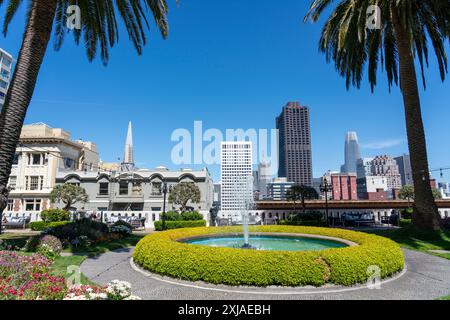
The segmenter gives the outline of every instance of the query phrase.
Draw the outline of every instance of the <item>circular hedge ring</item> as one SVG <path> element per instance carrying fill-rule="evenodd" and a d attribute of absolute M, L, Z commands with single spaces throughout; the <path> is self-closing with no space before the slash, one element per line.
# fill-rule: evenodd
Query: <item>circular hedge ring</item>
<path fill-rule="evenodd" d="M 389 239 L 364 233 L 340 229 L 293 226 L 259 226 L 250 228 L 250 233 L 279 233 L 295 235 L 314 235 L 342 239 L 348 243 L 354 243 L 358 245 L 342 248 L 328 249 L 320 251 L 303 251 L 299 252 L 279 251 L 265 251 L 199 246 L 178 241 L 183 239 L 201 236 L 242 233 L 242 227 L 230 227 L 179 229 L 148 235 L 138 243 L 133 255 L 134 262 L 141 267 L 154 273 L 188 281 L 202 281 L 215 284 L 262 286 L 303 286 L 310 285 L 318 287 L 328 283 L 347 286 L 366 282 L 372 273 L 368 272 L 371 266 L 378 266 L 382 280 L 404 269 L 404 257 L 399 245 Z"/>

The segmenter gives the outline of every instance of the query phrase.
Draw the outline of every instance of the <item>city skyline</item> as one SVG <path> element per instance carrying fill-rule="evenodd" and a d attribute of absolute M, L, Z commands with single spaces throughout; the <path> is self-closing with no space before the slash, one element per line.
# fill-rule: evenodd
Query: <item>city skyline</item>
<path fill-rule="evenodd" d="M 270 3 L 264 0 L 256 7 L 250 3 L 232 1 L 231 5 L 244 9 L 232 13 L 234 24 L 230 27 L 224 4 L 214 3 L 203 4 L 201 9 L 199 3 L 181 3 L 180 8 L 172 12 L 171 37 L 165 42 L 155 35 L 141 57 L 136 57 L 131 46 L 125 42 L 111 52 L 110 64 L 105 69 L 99 60 L 89 64 L 82 50 L 68 41 L 59 53 L 48 51 L 25 123 L 44 121 L 53 127 L 62 127 L 71 132 L 74 137 L 97 141 L 104 162 L 112 162 L 123 155 L 123 129 L 128 121 L 132 120 L 136 133 L 134 139 L 136 165 L 152 168 L 162 164 L 170 167 L 171 133 L 178 128 L 191 128 L 194 121 L 201 120 L 210 128 L 274 128 L 273 119 L 279 112 L 280 107 L 288 101 L 297 101 L 311 107 L 312 150 L 314 177 L 320 176 L 329 169 L 338 170 L 344 159 L 342 151 L 342 135 L 350 129 L 358 132 L 363 156 L 368 157 L 384 154 L 399 155 L 408 152 L 401 94 L 397 87 L 389 94 L 385 81 L 381 77 L 375 93 L 371 95 L 369 85 L 363 84 L 361 90 L 352 89 L 346 92 L 345 81 L 339 78 L 332 65 L 327 65 L 323 56 L 317 54 L 316 40 L 320 32 L 320 26 L 300 23 L 308 4 L 289 1 L 279 10 L 277 22 L 273 21 Z M 421 90 L 424 119 L 431 168 L 449 167 L 450 161 L 450 149 L 442 147 L 442 143 L 450 139 L 450 133 L 446 121 L 450 116 L 446 103 L 450 97 L 448 85 L 440 81 L 434 56 L 430 56 L 430 67 L 427 74 L 428 91 Z M 8 38 L 2 38 L 1 47 L 17 57 L 24 22 L 23 15 L 19 15 L 10 27 Z M 198 21 L 201 10 L 208 10 L 209 14 L 204 20 L 210 27 L 205 30 Z M 245 12 L 251 9 L 255 16 L 250 26 Z M 209 168 L 217 181 L 219 166 Z M 128 119 L 121 120 L 125 108 Z M 120 84 L 120 90 L 110 90 Z M 448 173 L 443 179 L 450 180 Z M 261 28 L 269 32 L 260 33 Z M 88 74 L 91 81 L 85 81 Z M 68 121 L 67 112 L 71 114 Z"/>

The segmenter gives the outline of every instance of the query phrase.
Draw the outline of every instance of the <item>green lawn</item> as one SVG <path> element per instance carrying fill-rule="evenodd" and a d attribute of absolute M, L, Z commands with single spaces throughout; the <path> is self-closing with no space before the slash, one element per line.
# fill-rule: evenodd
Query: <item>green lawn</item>
<path fill-rule="evenodd" d="M 398 243 L 403 247 L 414 250 L 430 253 L 429 250 L 450 250 L 450 232 L 446 231 L 434 232 L 419 232 L 410 227 L 404 227 L 406 228 L 391 230 L 376 230 L 366 231 L 367 233 L 371 233 L 386 237 Z M 432 253 L 436 255 L 450 260 L 450 254 L 442 254 Z"/>

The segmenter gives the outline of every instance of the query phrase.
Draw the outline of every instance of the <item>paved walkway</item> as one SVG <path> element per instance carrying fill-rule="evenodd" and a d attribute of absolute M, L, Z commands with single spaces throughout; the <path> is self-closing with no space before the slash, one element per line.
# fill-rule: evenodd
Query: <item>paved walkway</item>
<path fill-rule="evenodd" d="M 114 279 L 129 281 L 132 285 L 133 293 L 143 299 L 156 300 L 170 300 L 183 299 L 190 300 L 217 299 L 240 300 L 306 299 L 335 300 L 344 299 L 348 300 L 353 299 L 386 299 L 390 300 L 401 299 L 409 300 L 414 299 L 435 299 L 450 294 L 450 260 L 444 259 L 416 251 L 404 250 L 408 270 L 402 275 L 381 285 L 381 289 L 355 288 L 347 288 L 332 286 L 321 288 L 283 288 L 279 287 L 263 288 L 218 286 L 201 283 L 191 283 L 158 276 L 135 269 L 130 262 L 133 248 L 129 248 L 106 253 L 98 257 L 87 259 L 81 266 L 81 271 L 91 280 L 100 284 L 105 284 Z"/>

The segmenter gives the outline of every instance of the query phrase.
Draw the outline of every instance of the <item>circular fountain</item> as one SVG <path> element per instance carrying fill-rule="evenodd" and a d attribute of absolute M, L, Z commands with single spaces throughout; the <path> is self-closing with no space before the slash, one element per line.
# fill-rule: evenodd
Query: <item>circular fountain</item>
<path fill-rule="evenodd" d="M 234 248 L 274 251 L 314 251 L 347 247 L 350 243 L 345 243 L 341 241 L 314 237 L 267 235 L 249 235 L 249 244 L 245 244 L 243 237 L 238 235 L 235 236 L 231 235 L 202 237 L 181 241 L 188 244 L 220 248 Z"/>

